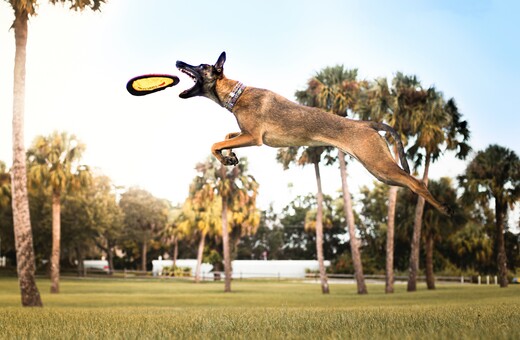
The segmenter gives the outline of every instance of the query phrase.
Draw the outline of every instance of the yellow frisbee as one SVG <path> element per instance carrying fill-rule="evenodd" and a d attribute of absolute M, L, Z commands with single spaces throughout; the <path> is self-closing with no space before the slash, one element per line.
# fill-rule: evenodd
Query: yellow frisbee
<path fill-rule="evenodd" d="M 127 89 L 129 93 L 135 96 L 140 96 L 150 94 L 178 84 L 179 80 L 177 76 L 162 74 L 149 74 L 135 77 L 129 80 L 127 84 Z"/>

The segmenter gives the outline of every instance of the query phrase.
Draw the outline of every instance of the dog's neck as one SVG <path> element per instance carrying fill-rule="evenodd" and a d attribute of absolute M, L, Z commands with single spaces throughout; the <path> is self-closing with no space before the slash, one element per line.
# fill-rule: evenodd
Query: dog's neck
<path fill-rule="evenodd" d="M 215 89 L 219 104 L 230 111 L 231 111 L 246 87 L 243 83 L 223 77 L 223 78 L 217 81 Z"/>

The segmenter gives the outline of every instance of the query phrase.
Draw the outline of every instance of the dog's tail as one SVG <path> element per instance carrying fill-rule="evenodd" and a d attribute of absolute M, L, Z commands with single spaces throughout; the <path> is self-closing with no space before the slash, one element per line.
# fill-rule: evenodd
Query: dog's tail
<path fill-rule="evenodd" d="M 405 156 L 404 149 L 401 139 L 398 133 L 390 126 L 386 124 L 379 122 L 371 122 L 371 127 L 376 130 L 379 131 L 384 131 L 390 133 L 393 137 L 397 145 L 400 161 L 403 170 L 410 174 L 410 169 L 407 160 Z"/>

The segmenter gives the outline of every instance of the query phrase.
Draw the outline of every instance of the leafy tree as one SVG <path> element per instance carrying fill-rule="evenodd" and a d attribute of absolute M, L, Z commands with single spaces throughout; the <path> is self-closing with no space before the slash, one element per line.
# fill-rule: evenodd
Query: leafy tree
<path fill-rule="evenodd" d="M 385 270 L 385 266 L 388 262 L 388 255 L 386 252 L 388 242 L 383 242 L 388 240 L 389 229 L 388 216 L 388 196 L 389 186 L 383 183 L 374 181 L 372 190 L 365 186 L 360 189 L 361 198 L 360 196 L 361 209 L 360 214 L 362 217 L 359 225 L 360 235 L 364 245 L 363 252 L 365 256 L 365 260 L 371 262 L 371 269 L 376 271 Z M 392 277 L 393 275 L 393 252 L 392 254 Z M 391 240 L 394 241 L 393 235 Z"/>
<path fill-rule="evenodd" d="M 68 190 L 79 190 L 89 182 L 91 178 L 90 172 L 87 166 L 78 164 L 85 147 L 73 134 L 69 136 L 66 132 L 61 133 L 55 132 L 47 137 L 41 136 L 37 136 L 27 153 L 29 168 L 29 180 L 32 185 L 37 188 L 45 187 L 50 189 L 52 193 L 52 249 L 50 262 L 51 288 L 51 293 L 59 293 L 60 259 L 61 219 L 61 197 Z"/>
<path fill-rule="evenodd" d="M 17 266 L 21 296 L 22 306 L 43 306 L 36 284 L 34 276 L 35 269 L 34 254 L 27 189 L 27 173 L 25 161 L 24 132 L 25 82 L 26 68 L 26 52 L 29 16 L 36 16 L 37 0 L 8 0 L 14 11 L 14 21 L 12 25 L 14 32 L 16 45 L 13 84 L 13 154 L 12 179 L 14 231 L 17 254 Z M 88 7 L 95 11 L 99 9 L 104 0 L 49 0 L 50 3 L 71 3 L 71 9 L 78 11 Z"/>
<path fill-rule="evenodd" d="M 492 258 L 493 252 L 493 241 L 486 232 L 486 225 L 478 222 L 477 220 L 472 218 L 468 222 L 463 228 L 459 230 L 448 239 L 448 246 L 451 251 L 448 254 L 450 261 L 462 270 L 469 271 L 476 271 L 482 273 L 488 273 L 493 266 L 493 262 Z"/>
<path fill-rule="evenodd" d="M 268 211 L 262 211 L 259 225 L 255 233 L 247 234 L 241 237 L 240 242 L 237 247 L 237 259 L 269 259 L 280 260 L 285 259 L 284 246 L 284 230 L 278 220 L 277 214 L 273 210 L 271 206 Z"/>
<path fill-rule="evenodd" d="M 52 252 L 52 188 L 48 187 L 35 187 L 30 184 L 28 192 L 29 196 L 31 225 L 34 231 L 34 241 L 36 266 L 45 265 L 45 272 L 49 273 L 49 262 Z"/>
<path fill-rule="evenodd" d="M 6 166 L 4 162 L 0 161 L 0 257 L 5 256 L 8 251 L 10 250 L 8 245 L 13 243 L 12 226 L 12 219 L 11 198 L 11 185 L 10 174 L 7 170 Z"/>
<path fill-rule="evenodd" d="M 311 194 L 304 196 L 298 196 L 285 207 L 282 211 L 279 221 L 273 228 L 273 230 L 280 228 L 283 238 L 283 244 L 282 248 L 279 252 L 279 259 L 304 259 L 317 258 L 316 240 L 316 235 L 315 231 L 317 210 L 317 198 Z M 324 194 L 323 201 L 323 247 L 324 257 L 332 260 L 350 249 L 349 243 L 345 241 L 344 236 L 346 232 L 345 227 L 345 218 L 343 214 L 342 199 L 333 200 L 330 196 Z"/>
<path fill-rule="evenodd" d="M 4 162 L 0 161 L 0 207 L 4 207 L 8 206 L 11 200 L 11 198 L 10 200 L 11 195 L 10 174 L 9 173 Z"/>
<path fill-rule="evenodd" d="M 304 197 L 300 196 L 297 197 L 282 210 L 280 221 L 281 227 L 283 231 L 283 239 L 284 243 L 283 250 L 283 259 L 304 259 L 317 258 L 317 253 L 315 235 L 316 234 L 305 230 L 305 220 L 308 212 L 316 203 L 316 196 L 310 194 Z"/>
<path fill-rule="evenodd" d="M 507 148 L 497 145 L 490 145 L 483 151 L 479 151 L 467 167 L 464 174 L 459 177 L 459 181 L 464 190 L 463 198 L 466 202 L 475 201 L 484 206 L 489 204 L 491 199 L 494 199 L 495 221 L 495 240 L 497 252 L 497 262 L 500 286 L 503 287 L 508 287 L 507 270 L 507 257 L 505 248 L 504 233 L 506 230 L 508 208 L 512 208 L 517 204 L 520 197 L 520 161 L 515 152 Z"/>
<path fill-rule="evenodd" d="M 90 212 L 90 224 L 93 231 L 93 238 L 95 245 L 106 254 L 109 265 L 110 274 L 114 269 L 114 253 L 118 240 L 123 236 L 124 222 L 124 214 L 117 202 L 113 184 L 108 176 L 95 176 L 87 194 L 87 202 Z"/>
<path fill-rule="evenodd" d="M 364 246 L 364 250 L 371 263 L 371 268 L 376 271 L 386 269 L 388 261 L 383 260 L 387 256 L 386 252 L 389 247 L 381 241 L 388 238 L 388 216 L 387 211 L 389 186 L 379 182 L 374 182 L 373 188 L 361 187 L 361 213 L 360 233 Z M 408 190 L 399 190 L 396 205 L 397 220 L 394 238 L 394 266 L 397 271 L 405 271 L 408 267 L 411 224 L 413 224 L 413 213 L 416 197 L 414 193 Z"/>
<path fill-rule="evenodd" d="M 61 230 L 62 230 L 60 243 L 61 265 L 66 265 L 62 259 L 68 258 L 72 266 L 74 257 L 77 262 L 78 276 L 84 275 L 83 261 L 95 248 L 93 235 L 95 234 L 92 212 L 88 198 L 85 188 L 85 192 L 73 192 L 63 195 L 61 209 Z"/>
<path fill-rule="evenodd" d="M 169 207 L 168 203 L 164 200 L 155 197 L 147 191 L 137 188 L 131 188 L 121 195 L 119 204 L 124 214 L 124 229 L 125 237 L 128 241 L 135 242 L 140 246 L 141 254 L 141 271 L 147 271 L 147 258 L 148 248 L 151 243 L 163 229 L 167 222 Z"/>

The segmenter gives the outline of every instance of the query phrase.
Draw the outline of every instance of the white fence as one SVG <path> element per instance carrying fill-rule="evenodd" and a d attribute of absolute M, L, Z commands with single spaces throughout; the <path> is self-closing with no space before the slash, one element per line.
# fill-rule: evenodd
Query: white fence
<path fill-rule="evenodd" d="M 232 278 L 236 280 L 260 278 L 271 279 L 303 279 L 319 281 L 319 275 L 317 272 L 319 268 L 318 261 L 314 260 L 234 260 L 232 263 Z M 169 267 L 173 267 L 173 261 L 160 259 L 152 261 L 153 268 L 151 272 L 132 270 L 114 270 L 114 277 L 131 278 L 129 277 L 140 278 L 153 276 L 158 277 L 164 277 L 163 269 Z M 498 285 L 498 277 L 488 275 L 475 277 L 465 276 L 435 276 L 435 282 L 469 283 Z M 108 261 L 104 260 L 85 260 L 84 263 L 85 274 L 105 273 L 109 273 Z M 201 276 L 202 280 L 218 280 L 224 278 L 224 272 L 213 272 L 213 265 L 206 263 L 202 263 L 201 268 Z M 197 259 L 177 259 L 176 266 L 180 268 L 190 268 L 190 275 L 182 277 L 184 279 L 192 279 L 195 275 Z M 347 283 L 356 279 L 353 274 L 327 274 L 328 280 Z M 364 277 L 367 281 L 378 282 L 385 282 L 385 275 L 365 275 Z M 394 278 L 396 283 L 408 281 L 408 276 L 397 276 Z M 5 257 L 0 258 L 0 267 L 5 265 Z M 425 281 L 425 276 L 419 276 L 417 281 Z M 325 267 L 330 266 L 330 261 L 325 261 Z M 517 281 L 512 283 L 518 283 L 518 278 Z"/>

